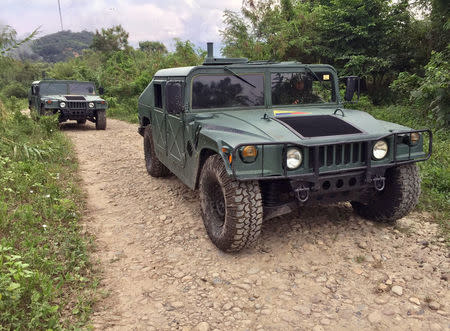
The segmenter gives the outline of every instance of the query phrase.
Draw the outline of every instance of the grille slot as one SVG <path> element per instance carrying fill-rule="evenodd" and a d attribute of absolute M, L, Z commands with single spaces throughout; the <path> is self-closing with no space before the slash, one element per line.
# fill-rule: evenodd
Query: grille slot
<path fill-rule="evenodd" d="M 71 109 L 86 109 L 87 107 L 87 102 L 81 102 L 69 101 L 68 103 L 68 107 Z"/>
<path fill-rule="evenodd" d="M 336 144 L 332 145 L 320 146 L 319 149 L 319 168 L 338 166 L 345 166 L 349 165 L 356 166 L 362 164 L 366 162 L 366 156 L 367 142 L 355 142 L 357 143 Z M 314 169 L 314 146 L 309 149 L 309 168 Z"/>

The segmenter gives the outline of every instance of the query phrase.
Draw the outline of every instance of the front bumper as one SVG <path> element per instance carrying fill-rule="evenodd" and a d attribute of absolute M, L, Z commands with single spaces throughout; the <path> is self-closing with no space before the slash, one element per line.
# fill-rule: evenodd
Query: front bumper
<path fill-rule="evenodd" d="M 339 142 L 309 145 L 290 142 L 247 143 L 236 146 L 231 152 L 232 157 L 231 170 L 234 179 L 243 181 L 248 180 L 270 180 L 285 179 L 309 182 L 316 186 L 320 185 L 327 176 L 335 177 L 356 172 L 362 172 L 363 180 L 365 184 L 373 183 L 383 176 L 386 169 L 403 164 L 428 160 L 432 153 L 432 133 L 430 129 L 398 132 L 379 137 L 375 139 L 360 140 L 356 142 Z M 244 172 L 245 164 L 236 162 L 239 158 L 239 150 L 246 145 L 256 145 L 260 151 L 259 170 Z M 298 147 L 305 153 L 304 168 L 302 173 L 288 170 L 284 162 L 286 151 L 288 147 Z M 265 149 L 273 150 L 273 146 L 281 147 L 281 156 L 276 160 L 281 160 L 282 168 L 278 173 L 271 173 L 266 171 L 265 162 Z M 384 138 L 390 142 L 390 156 L 381 162 L 372 160 L 372 147 L 375 142 Z M 418 153 L 412 149 L 417 149 L 417 145 L 412 146 L 401 143 L 401 139 L 415 132 L 420 133 L 422 137 L 421 145 L 428 135 L 428 152 Z M 327 163 L 327 150 L 332 150 L 331 163 Z M 346 157 L 346 149 L 345 145 L 351 145 Z M 354 152 L 353 145 L 359 144 L 359 148 Z M 340 155 L 336 155 L 336 150 L 339 150 Z"/>

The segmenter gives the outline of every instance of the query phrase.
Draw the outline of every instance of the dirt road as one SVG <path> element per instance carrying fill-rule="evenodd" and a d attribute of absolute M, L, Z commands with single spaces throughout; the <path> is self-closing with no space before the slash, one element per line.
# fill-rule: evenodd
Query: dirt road
<path fill-rule="evenodd" d="M 108 294 L 97 306 L 92 318 L 93 327 L 102 330 L 362 330 L 372 329 L 415 330 L 448 330 L 450 326 L 450 294 L 448 282 L 450 267 L 448 251 L 438 233 L 437 226 L 429 221 L 430 215 L 414 213 L 398 222 L 396 227 L 375 224 L 357 217 L 348 204 L 313 208 L 266 222 L 257 245 L 238 254 L 225 254 L 217 250 L 207 238 L 199 211 L 198 193 L 188 189 L 177 178 L 153 179 L 146 174 L 143 158 L 142 138 L 137 134 L 137 126 L 109 118 L 107 131 L 96 131 L 93 125 L 63 124 L 62 128 L 73 141 L 79 158 L 81 175 L 88 195 L 88 208 L 85 218 L 86 229 L 97 237 L 97 252 L 103 271 L 101 286 Z"/>

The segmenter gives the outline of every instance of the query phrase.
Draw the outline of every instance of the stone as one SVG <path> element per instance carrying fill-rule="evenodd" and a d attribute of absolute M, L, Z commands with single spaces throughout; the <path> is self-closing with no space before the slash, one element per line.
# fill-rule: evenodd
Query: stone
<path fill-rule="evenodd" d="M 358 267 L 354 267 L 352 270 L 355 274 L 360 275 L 364 272 L 363 271 L 362 269 Z"/>
<path fill-rule="evenodd" d="M 380 323 L 383 319 L 383 317 L 379 311 L 374 311 L 368 315 L 368 319 L 370 323 L 375 324 Z"/>
<path fill-rule="evenodd" d="M 385 282 L 386 285 L 392 285 L 393 283 L 392 279 L 387 279 Z"/>
<path fill-rule="evenodd" d="M 229 303 L 225 303 L 222 308 L 222 309 L 226 311 L 231 309 L 233 305 L 232 304 L 228 302 Z"/>
<path fill-rule="evenodd" d="M 358 242 L 357 246 L 362 249 L 366 249 L 368 247 L 366 242 Z"/>
<path fill-rule="evenodd" d="M 380 305 L 383 305 L 387 303 L 387 300 L 384 298 L 376 297 L 378 298 L 375 298 L 374 302 Z"/>
<path fill-rule="evenodd" d="M 410 302 L 418 306 L 420 306 L 420 300 L 418 298 L 414 297 L 410 297 L 409 300 Z"/>
<path fill-rule="evenodd" d="M 395 285 L 391 288 L 391 290 L 392 292 L 397 295 L 400 296 L 403 294 L 403 288 L 401 286 Z"/>
<path fill-rule="evenodd" d="M 208 323 L 206 322 L 201 322 L 196 326 L 195 330 L 198 331 L 209 331 L 210 329 L 210 327 Z"/>
<path fill-rule="evenodd" d="M 318 276 L 320 277 L 316 278 L 316 282 L 326 282 L 327 278 L 324 276 Z"/>
<path fill-rule="evenodd" d="M 435 310 L 439 310 L 440 306 L 440 304 L 439 303 L 435 301 L 430 301 L 428 305 L 430 309 Z"/>
<path fill-rule="evenodd" d="M 324 328 L 321 326 L 319 325 L 317 325 L 313 327 L 312 331 L 324 331 Z"/>
<path fill-rule="evenodd" d="M 438 310 L 436 311 L 439 315 L 443 316 L 447 316 L 447 312 L 442 310 Z"/>
<path fill-rule="evenodd" d="M 235 286 L 244 290 L 248 291 L 252 288 L 251 287 L 249 284 L 241 283 L 243 284 L 238 284 Z"/>
<path fill-rule="evenodd" d="M 389 288 L 388 285 L 384 284 L 385 283 L 380 283 L 377 288 L 379 292 L 386 292 L 388 289 Z"/>
<path fill-rule="evenodd" d="M 331 323 L 331 321 L 330 320 L 326 318 L 322 318 L 320 321 L 321 324 L 324 325 L 330 325 Z"/>
<path fill-rule="evenodd" d="M 176 302 L 172 302 L 171 305 L 173 307 L 177 309 L 180 308 L 184 307 L 184 303 L 183 303 L 179 301 L 174 301 Z"/>
<path fill-rule="evenodd" d="M 165 215 L 160 215 L 159 218 L 161 221 L 165 221 L 167 218 L 167 216 Z"/>
<path fill-rule="evenodd" d="M 305 306 L 298 306 L 300 305 L 292 307 L 293 310 L 298 312 L 304 315 L 310 315 L 311 313 L 311 309 L 309 307 Z"/>

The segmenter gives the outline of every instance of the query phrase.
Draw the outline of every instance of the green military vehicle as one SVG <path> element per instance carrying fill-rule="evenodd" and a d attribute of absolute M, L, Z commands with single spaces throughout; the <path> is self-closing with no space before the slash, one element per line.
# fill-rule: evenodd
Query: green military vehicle
<path fill-rule="evenodd" d="M 212 46 L 208 44 L 208 55 L 203 65 L 159 70 L 140 97 L 138 107 L 140 125 L 139 133 L 143 136 L 146 168 L 151 176 L 162 177 L 173 173 L 190 188 L 199 189 L 202 217 L 209 237 L 218 248 L 226 252 L 237 251 L 253 243 L 259 235 L 263 221 L 292 211 L 307 204 L 350 201 L 356 213 L 371 220 L 390 222 L 405 216 L 416 206 L 420 193 L 420 179 L 416 162 L 428 159 L 431 154 L 431 130 L 416 130 L 400 125 L 379 120 L 362 111 L 345 109 L 342 104 L 351 101 L 360 81 L 354 77 L 346 78 L 347 87 L 344 100 L 340 98 L 338 77 L 335 69 L 328 65 L 308 65 L 295 62 L 253 62 L 246 59 L 221 59 L 212 57 Z"/>
<path fill-rule="evenodd" d="M 98 130 L 106 130 L 106 111 L 107 105 L 106 101 L 97 95 L 94 83 L 68 80 L 42 80 L 33 82 L 28 94 L 29 106 L 31 114 L 35 119 L 45 115 L 59 114 L 59 122 L 64 122 L 68 120 L 76 120 L 78 124 L 85 124 L 87 120 L 94 122 Z M 100 88 L 100 94 L 102 94 L 102 89 Z"/>

